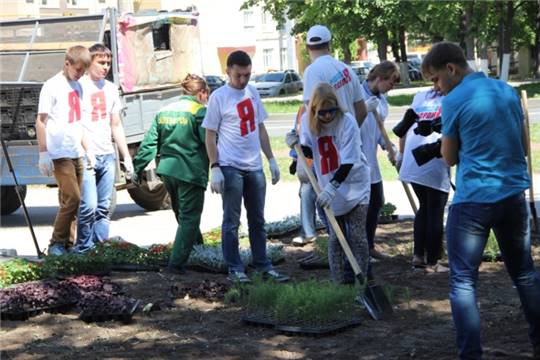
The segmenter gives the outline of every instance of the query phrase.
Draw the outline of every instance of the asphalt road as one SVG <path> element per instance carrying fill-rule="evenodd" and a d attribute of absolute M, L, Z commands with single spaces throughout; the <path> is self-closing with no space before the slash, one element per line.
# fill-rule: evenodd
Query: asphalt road
<path fill-rule="evenodd" d="M 271 114 L 265 123 L 268 132 L 270 136 L 283 136 L 292 128 L 296 114 Z M 400 121 L 408 106 L 395 107 L 393 106 L 389 108 L 389 114 L 385 122 L 385 127 L 390 130 L 394 125 Z M 528 99 L 529 113 L 529 118 L 531 123 L 540 123 L 540 98 Z"/>

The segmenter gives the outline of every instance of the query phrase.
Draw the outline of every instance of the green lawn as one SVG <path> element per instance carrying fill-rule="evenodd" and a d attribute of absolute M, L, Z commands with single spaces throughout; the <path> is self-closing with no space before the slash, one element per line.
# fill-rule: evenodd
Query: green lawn
<path fill-rule="evenodd" d="M 291 163 L 291 159 L 289 156 L 289 150 L 284 141 L 284 137 L 271 137 L 271 144 L 274 155 L 278 163 L 281 173 L 281 181 L 298 181 L 297 177 L 289 174 L 289 166 Z M 540 124 L 534 123 L 536 124 L 531 124 L 531 141 L 532 165 L 534 173 L 540 173 Z M 398 176 L 396 170 L 389 162 L 386 156 L 386 152 L 379 149 L 378 156 L 379 164 L 384 182 L 385 181 L 398 180 Z M 268 168 L 266 159 L 264 159 L 264 169 L 269 182 L 270 180 Z M 398 138 L 391 132 L 389 132 L 390 139 L 397 145 L 398 143 Z"/>

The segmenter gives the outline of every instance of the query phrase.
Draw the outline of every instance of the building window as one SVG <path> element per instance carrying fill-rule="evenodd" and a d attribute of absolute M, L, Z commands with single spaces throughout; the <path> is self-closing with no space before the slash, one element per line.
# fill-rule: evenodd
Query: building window
<path fill-rule="evenodd" d="M 262 25 L 267 25 L 268 21 L 268 13 L 265 11 L 263 11 L 262 14 Z"/>
<path fill-rule="evenodd" d="M 32 0 L 26 0 L 26 3 L 34 3 L 34 1 Z"/>
<path fill-rule="evenodd" d="M 41 5 L 42 5 L 46 6 L 47 4 L 47 0 L 41 0 Z"/>
<path fill-rule="evenodd" d="M 154 50 L 170 50 L 170 37 L 169 32 L 170 28 L 170 24 L 163 24 L 159 27 L 153 28 L 152 32 L 153 38 Z"/>
<path fill-rule="evenodd" d="M 263 65 L 265 68 L 269 68 L 271 66 L 272 62 L 272 57 L 273 49 L 263 49 Z"/>
<path fill-rule="evenodd" d="M 103 0 L 99 0 L 99 3 L 104 3 L 107 1 Z"/>
<path fill-rule="evenodd" d="M 253 10 L 247 10 L 243 12 L 244 29 L 245 28 L 253 28 L 254 26 Z"/>

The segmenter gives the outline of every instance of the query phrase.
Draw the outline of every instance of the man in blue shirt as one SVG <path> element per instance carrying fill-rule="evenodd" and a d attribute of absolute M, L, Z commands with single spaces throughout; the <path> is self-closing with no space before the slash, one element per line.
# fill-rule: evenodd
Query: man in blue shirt
<path fill-rule="evenodd" d="M 540 278 L 534 267 L 531 252 L 529 218 L 524 192 L 529 185 L 526 161 L 526 131 L 519 99 L 513 88 L 501 81 L 487 78 L 483 73 L 473 71 L 468 65 L 462 49 L 453 43 L 443 42 L 434 45 L 425 58 L 422 65 L 424 76 L 434 83 L 435 88 L 446 95 L 442 103 L 442 137 L 441 153 L 448 166 L 457 165 L 456 190 L 449 212 L 446 228 L 448 254 L 451 272 L 450 285 L 450 299 L 460 358 L 465 359 L 479 359 L 483 356 L 480 341 L 480 320 L 475 291 L 479 267 L 490 230 L 494 231 L 508 271 L 518 291 L 525 315 L 529 325 L 529 336 L 534 348 L 534 359 L 540 359 Z"/>

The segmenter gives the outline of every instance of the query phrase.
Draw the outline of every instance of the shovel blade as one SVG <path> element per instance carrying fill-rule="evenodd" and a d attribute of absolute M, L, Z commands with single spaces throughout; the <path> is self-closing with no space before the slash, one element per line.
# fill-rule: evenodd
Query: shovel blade
<path fill-rule="evenodd" d="M 393 313 L 393 309 L 391 304 L 383 289 L 380 285 L 367 285 L 363 293 L 360 293 L 357 298 L 357 301 L 363 305 L 374 320 L 380 320 L 385 318 Z"/>

